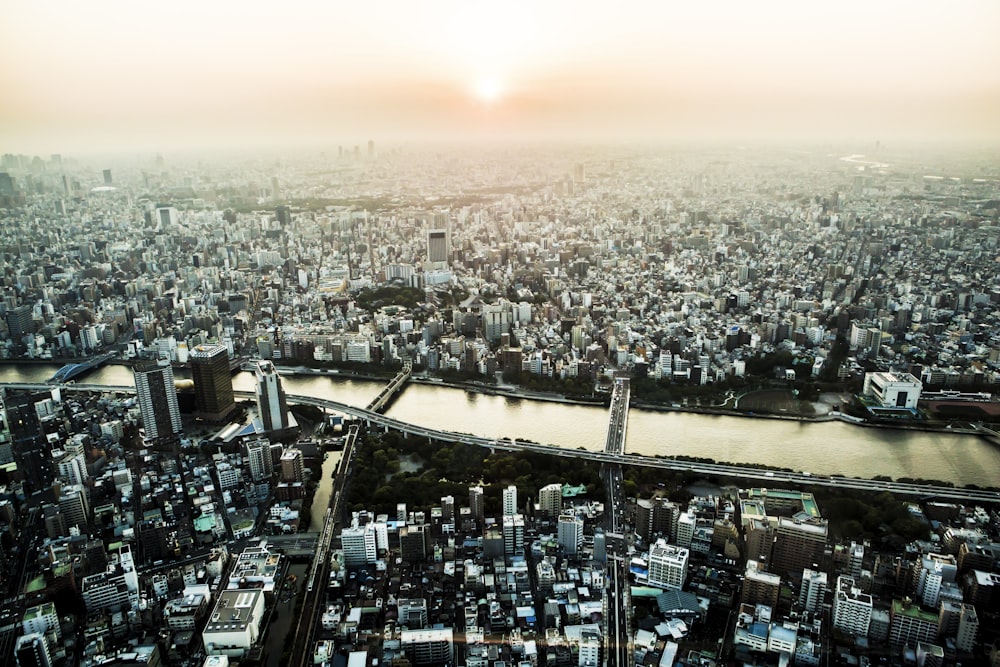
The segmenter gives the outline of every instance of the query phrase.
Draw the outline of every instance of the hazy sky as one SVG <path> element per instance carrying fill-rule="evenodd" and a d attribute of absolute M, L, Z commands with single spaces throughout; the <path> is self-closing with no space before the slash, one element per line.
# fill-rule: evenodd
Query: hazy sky
<path fill-rule="evenodd" d="M 225 146 L 263 147 L 290 144 L 354 144 L 368 141 L 493 139 L 614 140 L 702 138 L 881 141 L 906 140 L 1000 140 L 1000 2 L 993 0 L 944 2 L 913 0 L 609 2 L 473 2 L 377 2 L 226 2 L 214 0 L 55 2 L 0 1 L 0 152 L 149 151 Z"/>

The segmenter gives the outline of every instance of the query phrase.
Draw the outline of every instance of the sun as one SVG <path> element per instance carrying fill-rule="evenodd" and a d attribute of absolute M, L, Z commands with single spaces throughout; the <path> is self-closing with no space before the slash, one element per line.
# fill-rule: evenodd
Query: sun
<path fill-rule="evenodd" d="M 493 78 L 486 77 L 478 80 L 474 87 L 475 96 L 481 101 L 485 103 L 493 103 L 498 101 L 503 95 L 503 88 L 499 81 Z"/>

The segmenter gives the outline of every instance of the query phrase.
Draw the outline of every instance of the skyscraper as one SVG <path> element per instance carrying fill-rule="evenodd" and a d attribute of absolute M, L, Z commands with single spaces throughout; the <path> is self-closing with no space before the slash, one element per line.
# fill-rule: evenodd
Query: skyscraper
<path fill-rule="evenodd" d="M 135 367 L 134 374 L 138 400 L 147 440 L 164 441 L 175 439 L 182 429 L 181 419 L 172 369 L 168 362 L 154 363 L 150 362 Z"/>
<path fill-rule="evenodd" d="M 196 408 L 200 415 L 211 421 L 222 421 L 235 409 L 235 401 L 227 349 L 223 344 L 198 345 L 190 353 L 192 376 L 195 386 Z"/>
<path fill-rule="evenodd" d="M 450 241 L 448 229 L 428 229 L 427 234 L 427 261 L 431 263 L 439 263 L 443 264 L 447 262 L 450 249 Z"/>
<path fill-rule="evenodd" d="M 288 416 L 287 400 L 281 384 L 280 378 L 273 364 L 269 361 L 258 361 L 255 369 L 257 406 L 262 423 L 264 432 L 282 430 L 288 428 L 290 424 Z"/>

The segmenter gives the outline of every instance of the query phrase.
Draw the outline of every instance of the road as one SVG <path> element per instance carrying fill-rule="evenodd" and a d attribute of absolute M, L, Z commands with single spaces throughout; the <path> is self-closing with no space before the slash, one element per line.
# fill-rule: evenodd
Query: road
<path fill-rule="evenodd" d="M 604 463 L 651 467 L 679 471 L 687 471 L 701 475 L 737 478 L 767 484 L 775 483 L 837 487 L 865 491 L 887 491 L 898 495 L 933 498 L 974 503 L 1000 503 L 1000 493 L 993 491 L 833 476 L 814 475 L 799 472 L 767 471 L 749 466 L 718 463 L 705 463 L 686 460 L 570 449 L 513 439 L 506 440 L 430 428 L 401 421 L 355 406 L 310 396 L 289 394 L 287 402 L 313 406 L 326 410 L 347 414 L 386 429 L 426 438 L 508 451 L 529 451 L 541 454 L 573 458 L 586 457 Z M 34 383 L 0 383 L 2 387 L 13 390 L 21 389 L 47 391 L 58 385 L 65 391 L 77 391 L 135 393 L 134 386 L 89 384 L 54 385 Z M 235 395 L 242 399 L 255 397 L 253 392 L 235 391 Z"/>
<path fill-rule="evenodd" d="M 295 626 L 295 635 L 291 658 L 289 664 L 294 667 L 306 667 L 312 656 L 316 629 L 323 611 L 330 563 L 330 547 L 336 531 L 342 509 L 341 501 L 345 484 L 348 478 L 360 429 L 357 425 L 352 425 L 348 430 L 342 457 L 337 467 L 330 499 L 330 504 L 326 511 L 323 527 L 317 540 L 316 549 L 304 590 L 304 598 Z"/>
<path fill-rule="evenodd" d="M 616 537 L 624 531 L 626 520 L 625 513 L 627 507 L 622 485 L 623 475 L 621 462 L 607 461 L 602 464 L 601 474 L 605 485 L 607 500 L 605 525 L 612 545 L 607 558 L 605 590 L 606 598 L 605 631 L 607 646 L 605 653 L 605 662 L 608 667 L 631 667 L 634 661 L 631 657 L 630 604 L 629 596 L 630 587 L 627 569 L 629 559 L 624 541 Z M 614 458 L 623 455 L 626 436 L 630 395 L 630 386 L 627 378 L 617 378 L 614 384 L 609 412 L 609 424 L 606 436 L 604 454 Z"/>

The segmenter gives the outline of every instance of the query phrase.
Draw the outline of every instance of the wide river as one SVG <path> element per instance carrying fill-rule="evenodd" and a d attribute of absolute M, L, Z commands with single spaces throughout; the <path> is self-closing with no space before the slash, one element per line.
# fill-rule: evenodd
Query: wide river
<path fill-rule="evenodd" d="M 1000 446 L 976 436 L 953 434 L 868 428 L 838 422 L 807 423 L 788 420 L 646 411 L 632 408 L 628 419 L 626 452 L 647 455 L 687 455 L 711 458 L 720 462 L 769 464 L 814 473 L 869 477 L 880 475 L 939 479 L 959 484 L 1000 485 Z M 517 437 L 568 448 L 602 449 L 607 425 L 607 409 L 479 394 L 460 389 L 422 384 L 409 384 L 388 409 L 388 415 L 399 420 L 440 429 L 492 437 Z M 330 399 L 361 407 L 375 397 L 383 384 L 373 381 L 303 375 L 282 377 L 286 392 Z M 55 372 L 57 365 L 4 365 L 0 367 L 0 382 L 43 382 Z M 108 365 L 77 380 L 83 383 L 134 385 L 132 373 L 126 366 Z M 242 372 L 233 376 L 236 389 L 253 390 L 253 374 Z"/>

